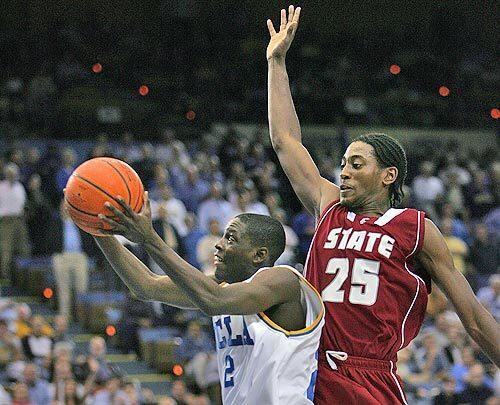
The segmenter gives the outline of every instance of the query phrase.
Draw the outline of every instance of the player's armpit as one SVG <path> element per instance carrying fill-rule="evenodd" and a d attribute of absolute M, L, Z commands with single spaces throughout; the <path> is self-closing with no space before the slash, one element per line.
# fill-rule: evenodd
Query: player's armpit
<path fill-rule="evenodd" d="M 300 295 L 300 287 L 299 278 L 291 270 L 277 266 L 260 272 L 249 282 L 243 282 L 228 284 L 220 289 L 217 299 L 213 304 L 208 315 L 212 316 L 225 314 L 238 315 L 243 315 L 254 314 L 265 311 L 273 306 L 299 299 Z"/>
<path fill-rule="evenodd" d="M 436 226 L 430 220 L 426 218 L 424 243 L 421 251 L 418 255 L 418 259 L 426 269 L 436 283 L 442 290 L 454 306 L 466 330 L 488 355 L 496 365 L 500 367 L 500 327 L 496 321 L 478 301 L 466 279 L 454 266 L 452 257 L 442 235 Z"/>

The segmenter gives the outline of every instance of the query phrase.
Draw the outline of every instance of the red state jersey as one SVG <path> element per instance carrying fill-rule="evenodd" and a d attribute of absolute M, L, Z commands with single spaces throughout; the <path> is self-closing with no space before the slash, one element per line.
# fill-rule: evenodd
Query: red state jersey
<path fill-rule="evenodd" d="M 398 351 L 406 345 L 416 336 L 424 319 L 429 286 L 413 270 L 413 259 L 423 244 L 425 213 L 412 209 L 390 209 L 380 217 L 371 217 L 354 214 L 334 200 L 325 210 L 319 220 L 309 251 L 305 266 L 306 278 L 321 293 L 326 309 L 325 322 L 320 345 L 320 355 L 328 350 L 341 351 L 353 356 L 396 362 Z"/>

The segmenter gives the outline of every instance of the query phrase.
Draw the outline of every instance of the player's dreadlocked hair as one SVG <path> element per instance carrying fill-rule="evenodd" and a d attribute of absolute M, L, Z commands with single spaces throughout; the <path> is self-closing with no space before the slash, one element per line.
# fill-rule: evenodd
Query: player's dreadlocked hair
<path fill-rule="evenodd" d="M 390 185 L 390 201 L 391 207 L 399 205 L 404 197 L 403 186 L 407 173 L 407 163 L 406 154 L 400 143 L 393 138 L 384 134 L 374 133 L 359 136 L 355 141 L 360 141 L 371 145 L 374 149 L 377 160 L 381 167 L 396 167 L 398 170 L 398 175 L 396 181 Z"/>

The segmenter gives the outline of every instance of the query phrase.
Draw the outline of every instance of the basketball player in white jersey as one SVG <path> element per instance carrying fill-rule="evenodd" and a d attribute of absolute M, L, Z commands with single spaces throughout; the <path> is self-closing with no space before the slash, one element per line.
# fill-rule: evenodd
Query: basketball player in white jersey
<path fill-rule="evenodd" d="M 228 225 L 221 239 L 215 246 L 215 278 L 208 277 L 178 256 L 152 229 L 149 201 L 145 192 L 145 205 L 138 215 L 121 199 L 116 199 L 124 207 L 124 214 L 112 206 L 106 205 L 118 218 L 118 222 L 104 216 L 100 218 L 111 227 L 111 231 L 102 231 L 103 235 L 119 234 L 134 242 L 141 244 L 168 276 L 157 276 L 113 237 L 95 237 L 97 243 L 114 269 L 128 287 L 139 299 L 159 301 L 181 308 L 197 308 L 213 318 L 223 403 L 238 405 L 311 404 L 317 361 L 315 357 L 323 324 L 324 308 L 319 294 L 299 273 L 289 266 L 271 266 L 284 250 L 285 238 L 283 227 L 278 221 L 268 216 L 253 214 L 239 214 Z"/>

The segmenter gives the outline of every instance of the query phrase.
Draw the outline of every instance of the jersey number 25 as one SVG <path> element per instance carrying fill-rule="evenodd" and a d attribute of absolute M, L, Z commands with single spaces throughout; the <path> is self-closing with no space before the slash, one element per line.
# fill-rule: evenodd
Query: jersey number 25
<path fill-rule="evenodd" d="M 354 259 L 352 268 L 351 283 L 349 298 L 349 303 L 369 306 L 375 303 L 378 295 L 380 262 L 366 259 Z M 333 279 L 322 291 L 322 299 L 326 302 L 344 302 L 345 296 L 345 292 L 342 288 L 343 284 L 349 275 L 349 267 L 350 263 L 348 258 L 333 258 L 329 260 L 326 269 L 326 273 L 335 275 Z"/>

